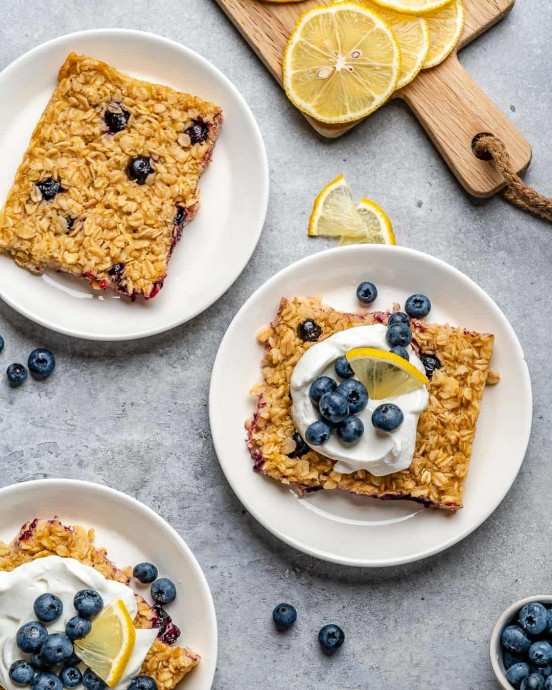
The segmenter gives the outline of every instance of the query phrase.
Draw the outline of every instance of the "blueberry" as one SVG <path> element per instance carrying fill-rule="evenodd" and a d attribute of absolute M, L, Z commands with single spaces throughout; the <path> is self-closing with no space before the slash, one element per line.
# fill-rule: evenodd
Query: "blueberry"
<path fill-rule="evenodd" d="M 31 661 L 32 665 L 39 671 L 50 671 L 55 664 L 47 662 L 41 655 L 40 652 L 32 654 Z"/>
<path fill-rule="evenodd" d="M 77 666 L 81 663 L 81 660 L 74 652 L 71 657 L 70 657 L 64 662 L 64 666 L 68 667 L 72 667 Z"/>
<path fill-rule="evenodd" d="M 41 622 L 36 621 L 32 621 L 22 625 L 18 630 L 16 636 L 16 642 L 19 649 L 25 653 L 31 653 L 39 651 L 48 634 L 47 630 Z"/>
<path fill-rule="evenodd" d="M 394 346 L 396 347 L 392 347 L 390 351 L 394 354 L 399 355 L 397 356 L 401 357 L 407 361 L 409 361 L 409 354 L 405 347 L 399 346 Z"/>
<path fill-rule="evenodd" d="M 411 343 L 412 339 L 412 333 L 408 325 L 403 323 L 392 324 L 387 330 L 386 337 L 387 342 L 390 347 L 394 347 L 398 346 L 405 347 Z"/>
<path fill-rule="evenodd" d="M 18 660 L 11 665 L 9 671 L 9 678 L 17 685 L 26 686 L 31 684 L 35 674 L 35 670 L 30 662 L 23 660 Z"/>
<path fill-rule="evenodd" d="M 377 407 L 372 414 L 371 420 L 374 427 L 382 431 L 391 432 L 398 428 L 404 422 L 404 416 L 402 410 L 397 405 L 390 403 L 385 403 Z"/>
<path fill-rule="evenodd" d="M 83 674 L 82 682 L 86 690 L 104 690 L 107 686 L 105 682 L 100 678 L 92 671 L 88 667 Z"/>
<path fill-rule="evenodd" d="M 442 365 L 438 358 L 432 354 L 420 353 L 420 359 L 424 367 L 427 378 L 431 379 L 435 370 L 440 369 Z"/>
<path fill-rule="evenodd" d="M 298 334 L 300 338 L 304 341 L 311 342 L 317 341 L 322 333 L 322 328 L 311 319 L 307 319 L 301 323 L 298 328 Z"/>
<path fill-rule="evenodd" d="M 520 690 L 544 690 L 544 680 L 543 676 L 539 673 L 533 672 L 522 681 L 520 686 Z"/>
<path fill-rule="evenodd" d="M 175 215 L 173 219 L 173 225 L 177 227 L 182 230 L 186 223 L 188 214 L 186 207 L 178 206 Z"/>
<path fill-rule="evenodd" d="M 43 348 L 39 348 L 32 351 L 28 359 L 28 367 L 33 377 L 40 380 L 47 378 L 54 370 L 56 363 L 55 356 L 50 350 Z"/>
<path fill-rule="evenodd" d="M 349 405 L 347 399 L 342 395 L 335 392 L 325 393 L 320 400 L 319 405 L 320 412 L 325 421 L 334 423 L 338 423 L 344 420 L 349 414 Z"/>
<path fill-rule="evenodd" d="M 69 688 L 76 688 L 81 684 L 82 680 L 82 674 L 80 670 L 74 666 L 66 667 L 61 670 L 59 674 L 60 679 L 64 687 Z"/>
<path fill-rule="evenodd" d="M 309 396 L 312 402 L 317 405 L 324 394 L 334 392 L 338 385 L 336 381 L 327 376 L 321 376 L 312 383 L 309 390 Z"/>
<path fill-rule="evenodd" d="M 0 353 L 3 350 L 5 343 L 4 339 L 0 336 Z"/>
<path fill-rule="evenodd" d="M 63 609 L 63 604 L 61 600 L 57 595 L 50 593 L 45 593 L 36 599 L 33 606 L 35 614 L 40 621 L 47 622 L 52 622 L 58 619 L 62 613 Z"/>
<path fill-rule="evenodd" d="M 369 282 L 363 282 L 358 285 L 356 293 L 359 301 L 364 304 L 371 304 L 377 298 L 378 292 L 376 287 L 373 283 Z"/>
<path fill-rule="evenodd" d="M 339 385 L 336 391 L 336 393 L 345 397 L 349 405 L 349 413 L 354 415 L 357 414 L 366 408 L 368 403 L 368 393 L 363 384 L 356 380 L 346 380 Z"/>
<path fill-rule="evenodd" d="M 524 631 L 519 626 L 511 625 L 504 629 L 501 636 L 501 641 L 502 645 L 506 650 L 515 654 L 523 654 L 527 653 L 531 645 L 531 642 Z"/>
<path fill-rule="evenodd" d="M 78 614 L 85 618 L 89 618 L 98 614 L 103 608 L 103 600 L 100 594 L 96 591 L 92 589 L 85 589 L 78 591 L 74 598 L 74 606 Z"/>
<path fill-rule="evenodd" d="M 344 442 L 350 444 L 357 442 L 362 436 L 364 432 L 364 425 L 360 418 L 356 416 L 350 416 L 337 426 L 337 436 Z"/>
<path fill-rule="evenodd" d="M 142 583 L 152 583 L 158 576 L 158 569 L 152 564 L 148 562 L 143 562 L 136 565 L 133 570 L 133 575 L 136 579 Z"/>
<path fill-rule="evenodd" d="M 529 665 L 524 662 L 518 662 L 509 668 L 506 673 L 506 677 L 509 683 L 513 685 L 515 688 L 519 688 L 522 681 L 529 676 L 531 670 Z"/>
<path fill-rule="evenodd" d="M 345 379 L 349 379 L 354 376 L 354 372 L 349 363 L 346 356 L 340 356 L 337 360 L 335 364 L 335 369 L 336 373 L 340 378 Z"/>
<path fill-rule="evenodd" d="M 278 631 L 282 632 L 286 631 L 296 622 L 297 616 L 297 611 L 291 604 L 281 603 L 274 608 L 272 615 L 273 620 Z"/>
<path fill-rule="evenodd" d="M 74 616 L 66 624 L 65 632 L 68 638 L 73 641 L 84 638 L 90 631 L 92 626 L 91 622 L 87 619 L 79 616 Z"/>
<path fill-rule="evenodd" d="M 542 604 L 535 602 L 525 605 L 521 610 L 519 616 L 519 624 L 529 635 L 538 635 L 546 629 L 548 621 L 548 611 Z"/>
<path fill-rule="evenodd" d="M 191 126 L 186 129 L 185 132 L 190 137 L 192 145 L 193 144 L 203 143 L 208 137 L 209 133 L 209 127 L 203 120 L 199 119 L 194 120 Z"/>
<path fill-rule="evenodd" d="M 65 634 L 55 633 L 48 636 L 44 642 L 40 650 L 40 657 L 48 664 L 56 665 L 61 663 L 70 658 L 73 653 L 73 645 L 71 641 Z"/>
<path fill-rule="evenodd" d="M 151 587 L 151 594 L 154 601 L 162 605 L 166 605 L 174 601 L 177 593 L 176 588 L 173 582 L 166 578 L 160 578 L 153 583 Z"/>
<path fill-rule="evenodd" d="M 418 318 L 422 318 L 428 315 L 431 309 L 431 302 L 425 295 L 419 294 L 414 294 L 407 299 L 405 305 L 405 312 L 411 317 Z"/>
<path fill-rule="evenodd" d="M 515 655 L 507 651 L 503 651 L 503 660 L 504 666 L 507 670 L 512 666 L 523 661 L 523 659 L 521 656 Z"/>
<path fill-rule="evenodd" d="M 109 276 L 112 277 L 115 282 L 122 282 L 125 267 L 124 263 L 119 262 L 114 264 L 109 268 L 108 273 Z"/>
<path fill-rule="evenodd" d="M 128 690 L 157 690 L 158 686 L 154 678 L 144 674 L 142 674 L 134 678 L 128 686 Z"/>
<path fill-rule="evenodd" d="M 410 317 L 406 313 L 398 311 L 400 312 L 394 312 L 390 315 L 387 323 L 388 327 L 395 324 L 400 323 L 404 323 L 410 327 L 411 321 Z"/>
<path fill-rule="evenodd" d="M 552 646 L 549 642 L 542 640 L 544 641 L 537 641 L 530 646 L 528 654 L 531 662 L 538 667 L 543 667 L 552 664 Z"/>
<path fill-rule="evenodd" d="M 546 678 L 543 688 L 543 690 L 552 690 L 552 676 L 550 676 Z"/>
<path fill-rule="evenodd" d="M 123 130 L 127 127 L 128 121 L 130 117 L 130 113 L 119 103 L 113 102 L 108 105 L 104 114 L 104 120 L 111 134 L 114 134 Z"/>
<path fill-rule="evenodd" d="M 345 639 L 345 635 L 342 629 L 338 625 L 330 624 L 321 628 L 318 635 L 318 639 L 321 647 L 326 654 L 332 654 L 343 645 Z"/>
<path fill-rule="evenodd" d="M 319 446 L 325 444 L 330 439 L 332 432 L 331 426 L 322 419 L 311 424 L 306 430 L 305 436 L 307 443 L 313 446 Z"/>
<path fill-rule="evenodd" d="M 40 672 L 35 675 L 32 682 L 32 690 L 63 690 L 63 685 L 61 680 L 55 673 L 49 672 Z"/>
<path fill-rule="evenodd" d="M 136 181 L 140 185 L 145 184 L 147 177 L 154 172 L 151 160 L 149 157 L 143 156 L 139 156 L 130 160 L 127 167 L 127 174 L 129 178 Z"/>
<path fill-rule="evenodd" d="M 539 671 L 543 676 L 546 679 L 552 676 L 552 665 L 547 665 L 547 666 L 540 668 Z"/>
<path fill-rule="evenodd" d="M 64 217 L 67 230 L 65 231 L 69 232 L 72 229 L 75 222 L 75 218 L 68 216 Z"/>
<path fill-rule="evenodd" d="M 6 372 L 9 381 L 12 387 L 16 387 L 21 385 L 26 381 L 28 374 L 27 370 L 24 365 L 18 363 L 14 363 L 9 365 Z"/>
<path fill-rule="evenodd" d="M 62 187 L 60 182 L 52 178 L 46 178 L 36 183 L 37 187 L 41 193 L 42 199 L 46 201 L 50 201 L 55 198 L 58 193 L 65 191 Z"/>
<path fill-rule="evenodd" d="M 301 457 L 309 452 L 309 448 L 301 436 L 298 432 L 294 432 L 292 437 L 296 445 L 294 450 L 288 454 L 288 457 L 293 458 Z"/>

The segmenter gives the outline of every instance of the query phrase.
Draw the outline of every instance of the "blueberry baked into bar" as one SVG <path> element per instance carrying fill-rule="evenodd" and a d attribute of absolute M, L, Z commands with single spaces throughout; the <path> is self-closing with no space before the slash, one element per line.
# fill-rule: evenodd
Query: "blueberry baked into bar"
<path fill-rule="evenodd" d="M 20 265 L 39 273 L 48 267 L 85 278 L 93 288 L 110 288 L 130 297 L 152 298 L 159 292 L 166 277 L 168 262 L 186 223 L 193 219 L 199 208 L 198 182 L 210 159 L 221 126 L 222 112 L 218 106 L 168 87 L 131 78 L 101 61 L 71 53 L 61 68 L 56 88 L 33 134 L 0 217 L 0 252 L 8 254 Z"/>

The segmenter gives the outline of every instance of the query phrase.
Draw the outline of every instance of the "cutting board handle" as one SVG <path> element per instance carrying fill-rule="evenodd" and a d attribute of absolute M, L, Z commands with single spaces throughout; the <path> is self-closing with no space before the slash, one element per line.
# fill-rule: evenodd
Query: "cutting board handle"
<path fill-rule="evenodd" d="M 522 173 L 529 165 L 532 155 L 530 145 L 513 124 L 484 93 L 460 64 L 456 55 L 452 55 L 436 68 L 422 71 L 415 80 L 396 95 L 409 105 L 460 182 L 469 193 L 477 197 L 490 197 L 504 186 L 504 181 L 491 162 L 478 159 L 472 151 L 473 138 L 482 133 L 494 134 L 503 141 L 518 173 Z"/>

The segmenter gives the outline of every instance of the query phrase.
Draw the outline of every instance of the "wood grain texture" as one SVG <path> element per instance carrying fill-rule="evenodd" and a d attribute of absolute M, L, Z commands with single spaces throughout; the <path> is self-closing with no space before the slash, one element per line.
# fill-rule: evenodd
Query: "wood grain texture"
<path fill-rule="evenodd" d="M 473 137 L 481 132 L 494 133 L 503 140 L 518 172 L 523 172 L 529 165 L 531 158 L 531 148 L 523 136 L 510 121 L 488 98 L 460 65 L 455 51 L 445 62 L 433 69 L 424 71 L 410 84 L 392 97 L 402 99 L 409 105 L 452 170 L 466 190 L 474 196 L 483 197 L 491 196 L 503 187 L 503 180 L 491 163 L 478 160 L 472 153 L 471 144 Z M 322 3 L 329 4 L 330 0 L 307 0 L 303 2 L 279 4 L 254 0 L 216 0 L 272 74 L 281 84 L 283 52 L 289 36 L 301 13 Z M 457 49 L 461 49 L 503 18 L 513 7 L 515 0 L 464 0 L 466 11 L 465 27 Z M 328 125 L 307 117 L 318 133 L 329 138 L 339 137 L 359 122 L 342 125 Z"/>

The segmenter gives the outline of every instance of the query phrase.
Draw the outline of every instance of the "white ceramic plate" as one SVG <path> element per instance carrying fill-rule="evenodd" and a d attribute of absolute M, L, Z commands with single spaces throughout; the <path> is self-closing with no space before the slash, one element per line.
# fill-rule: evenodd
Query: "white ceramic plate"
<path fill-rule="evenodd" d="M 166 331 L 194 317 L 215 302 L 232 284 L 246 265 L 260 237 L 268 203 L 268 170 L 266 154 L 259 129 L 246 103 L 228 79 L 205 59 L 180 44 L 152 34 L 125 30 L 94 30 L 63 36 L 37 47 L 15 61 L 0 74 L 2 105 L 0 112 L 0 148 L 3 162 L 0 172 L 0 205 L 4 202 L 33 130 L 55 86 L 58 70 L 71 50 L 101 59 L 133 76 L 168 85 L 219 104 L 224 109 L 225 119 L 212 161 L 200 183 L 202 208 L 194 221 L 187 226 L 171 260 L 168 277 L 160 294 L 149 302 L 139 301 L 132 303 L 108 291 L 102 294 L 88 288 L 84 281 L 51 271 L 40 278 L 18 267 L 7 256 L 0 256 L 0 298 L 26 317 L 49 328 L 73 336 L 97 340 L 129 340 Z"/>
<path fill-rule="evenodd" d="M 328 250 L 302 260 L 280 272 L 259 289 L 240 310 L 230 326 L 221 344 L 212 374 L 210 397 L 210 416 L 212 435 L 221 466 L 232 488 L 248 510 L 272 533 L 295 548 L 325 560 L 349 565 L 369 567 L 394 565 L 418 560 L 444 550 L 469 534 L 491 515 L 507 493 L 521 466 L 529 439 L 532 415 L 532 398 L 530 380 L 520 344 L 508 321 L 493 301 L 471 280 L 448 264 L 422 253 L 404 248 L 380 246 L 355 246 Z M 260 380 L 262 349 L 255 337 L 258 329 L 274 319 L 281 296 L 322 296 L 327 303 L 341 310 L 357 311 L 356 286 L 365 279 L 374 282 L 380 291 L 375 307 L 384 309 L 416 292 L 427 293 L 433 304 L 431 321 L 449 323 L 496 334 L 496 344 L 492 364 L 502 372 L 500 385 L 485 390 L 469 474 L 465 485 L 464 508 L 454 515 L 426 509 L 412 502 L 384 502 L 333 491 L 319 492 L 302 499 L 279 483 L 253 472 L 245 441 L 244 422 L 254 411 L 254 400 L 247 395 L 249 389 Z"/>
<path fill-rule="evenodd" d="M 122 567 L 149 560 L 157 565 L 161 573 L 174 581 L 178 592 L 177 599 L 170 606 L 170 614 L 183 633 L 177 643 L 189 647 L 201 654 L 201 662 L 179 686 L 184 690 L 210 690 L 215 673 L 217 653 L 217 627 L 214 605 L 206 579 L 194 556 L 182 539 L 166 522 L 149 508 L 129 496 L 104 486 L 82 481 L 59 479 L 49 479 L 15 484 L 0 490 L 0 539 L 9 542 L 16 536 L 22 524 L 37 517 L 50 518 L 57 516 L 64 524 L 79 524 L 96 530 L 95 545 L 107 547 L 108 554 L 115 564 Z"/>

